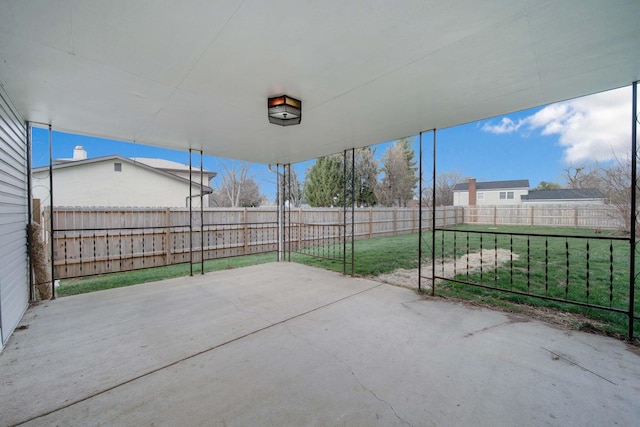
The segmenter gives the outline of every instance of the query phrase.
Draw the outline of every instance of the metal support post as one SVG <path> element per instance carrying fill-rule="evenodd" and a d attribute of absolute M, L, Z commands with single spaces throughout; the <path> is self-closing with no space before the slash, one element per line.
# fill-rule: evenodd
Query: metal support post
<path fill-rule="evenodd" d="M 51 271 L 51 300 L 56 299 L 55 286 L 55 276 L 54 253 L 54 236 L 55 232 L 54 211 L 53 184 L 53 151 L 52 146 L 53 142 L 52 135 L 52 128 L 50 123 L 48 127 L 49 133 L 49 190 L 50 212 L 50 249 Z"/>
<path fill-rule="evenodd" d="M 432 264 L 431 268 L 432 278 L 432 284 L 431 295 L 435 297 L 435 250 L 436 252 L 435 243 L 436 237 L 435 233 L 436 229 L 436 152 L 437 154 L 436 145 L 436 129 L 433 129 L 433 164 L 432 179 L 433 183 L 432 198 L 432 237 L 431 241 L 432 247 Z"/>
<path fill-rule="evenodd" d="M 33 223 L 32 188 L 32 137 L 32 128 L 30 122 L 25 122 L 27 134 L 27 149 L 26 153 L 27 161 L 27 201 L 28 207 L 27 211 L 28 215 L 28 223 L 31 227 Z M 33 243 L 31 239 L 32 232 L 28 232 L 27 235 L 27 242 L 29 249 L 27 252 L 28 263 L 29 267 L 29 281 L 30 301 L 34 301 L 35 297 L 34 274 L 32 264 L 31 250 Z"/>
<path fill-rule="evenodd" d="M 632 148 L 631 159 L 631 188 L 630 247 L 630 263 L 629 267 L 630 271 L 629 296 L 629 311 L 628 315 L 629 319 L 628 334 L 631 340 L 634 336 L 634 318 L 635 296 L 635 273 L 636 241 L 636 232 L 637 210 L 636 202 L 637 176 L 637 122 L 638 118 L 637 107 L 637 80 L 632 84 L 632 125 L 631 144 Z"/>
<path fill-rule="evenodd" d="M 419 237 L 418 246 L 418 291 L 421 292 L 421 273 L 422 271 L 421 267 L 422 263 L 422 207 L 423 185 L 423 172 L 422 165 L 423 167 L 422 149 L 423 145 L 422 140 L 423 132 L 420 132 L 419 137 L 419 186 L 418 209 L 419 213 L 418 218 L 418 233 Z"/>
<path fill-rule="evenodd" d="M 277 201 L 278 231 L 278 261 L 283 261 L 283 221 L 283 199 L 282 188 L 283 184 L 281 175 L 280 170 L 280 164 L 276 164 L 277 178 Z"/>
<path fill-rule="evenodd" d="M 201 255 L 201 275 L 204 275 L 204 202 L 203 204 L 204 196 L 204 184 L 203 177 L 204 179 L 203 168 L 203 152 L 204 151 L 200 150 L 200 231 Z"/>
<path fill-rule="evenodd" d="M 189 149 L 189 200 L 188 204 L 189 212 L 189 254 L 190 272 L 190 276 L 193 276 L 193 259 L 192 242 L 193 238 L 192 209 L 192 197 L 193 199 L 192 190 L 193 185 L 192 174 L 192 149 Z"/>
<path fill-rule="evenodd" d="M 351 277 L 354 277 L 355 261 L 355 206 L 356 202 L 355 187 L 355 148 L 352 148 L 351 167 L 351 193 L 352 197 L 351 212 Z"/>

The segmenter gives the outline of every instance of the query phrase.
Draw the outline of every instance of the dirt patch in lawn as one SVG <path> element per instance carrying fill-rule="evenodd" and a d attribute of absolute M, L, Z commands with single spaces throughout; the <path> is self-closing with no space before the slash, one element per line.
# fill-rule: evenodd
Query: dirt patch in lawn
<path fill-rule="evenodd" d="M 500 249 L 484 249 L 481 251 L 463 255 L 455 259 L 448 260 L 443 263 L 436 261 L 436 276 L 452 278 L 457 274 L 478 272 L 482 266 L 482 270 L 491 270 L 513 260 L 517 260 L 520 256 L 506 249 L 498 248 Z M 382 274 L 376 277 L 376 280 L 393 285 L 417 289 L 418 285 L 418 268 L 414 269 L 399 269 L 391 273 Z M 426 263 L 422 265 L 423 278 L 422 283 L 422 289 L 430 289 L 430 280 L 423 277 L 431 275 L 432 263 Z M 439 280 L 435 280 L 437 285 Z"/>
<path fill-rule="evenodd" d="M 575 330 L 614 337 L 626 342 L 634 353 L 640 354 L 640 339 L 629 340 L 624 335 L 610 332 L 605 323 L 593 319 L 579 313 L 572 313 L 551 308 L 519 304 L 498 305 L 483 301 L 471 301 L 453 297 L 435 296 L 440 298 L 472 307 L 492 309 L 537 319 L 565 330 L 569 334 Z M 436 261 L 436 275 L 441 277 L 452 278 L 459 274 L 466 274 L 467 268 L 470 273 L 480 271 L 480 267 L 489 274 L 496 268 L 508 262 L 519 259 L 519 255 L 508 250 L 500 249 L 484 249 L 480 252 L 473 253 L 443 262 Z M 414 269 L 400 269 L 390 273 L 378 275 L 372 279 L 393 285 L 417 290 L 418 284 L 418 268 Z M 431 263 L 422 264 L 423 273 L 422 288 L 425 292 L 422 297 L 426 299 L 432 298 L 428 295 L 431 286 L 431 279 L 424 276 L 431 276 Z M 441 280 L 437 279 L 436 285 Z"/>

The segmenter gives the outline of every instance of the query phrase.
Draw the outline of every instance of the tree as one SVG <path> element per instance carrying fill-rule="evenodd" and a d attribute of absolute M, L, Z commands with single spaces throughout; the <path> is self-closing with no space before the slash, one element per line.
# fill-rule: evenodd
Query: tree
<path fill-rule="evenodd" d="M 462 174 L 453 170 L 452 172 L 441 173 L 436 178 L 436 206 L 453 206 L 453 189 L 455 185 L 466 181 Z"/>
<path fill-rule="evenodd" d="M 212 193 L 211 198 L 214 204 L 223 207 L 257 207 L 261 205 L 264 200 L 264 196 L 260 192 L 260 188 L 253 178 L 249 176 L 250 165 L 248 163 L 231 161 L 230 163 L 223 163 L 219 169 L 223 170 L 220 176 L 222 181 L 217 189 Z"/>
<path fill-rule="evenodd" d="M 540 181 L 540 182 L 537 187 L 536 187 L 532 190 L 553 190 L 560 189 L 562 188 L 560 184 L 554 182 Z"/>
<path fill-rule="evenodd" d="M 375 189 L 377 182 L 378 169 L 378 164 L 373 158 L 376 150 L 368 147 L 355 150 L 355 180 L 354 184 L 355 190 L 355 202 L 357 206 L 364 207 L 376 205 L 377 201 L 375 193 Z"/>
<path fill-rule="evenodd" d="M 284 196 L 286 201 L 288 201 L 292 207 L 300 207 L 304 199 L 305 187 L 306 183 L 298 180 L 297 174 L 291 166 L 290 173 L 284 175 L 283 178 Z"/>
<path fill-rule="evenodd" d="M 412 200 L 418 181 L 416 161 L 414 159 L 415 154 L 411 147 L 409 139 L 405 138 L 397 141 L 386 150 L 382 159 L 382 171 L 384 174 L 382 181 L 376 188 L 376 195 L 379 203 L 386 206 L 397 206 L 406 207 L 407 201 Z"/>
<path fill-rule="evenodd" d="M 617 218 L 623 225 L 624 231 L 629 232 L 631 227 L 631 210 L 632 206 L 631 199 L 631 163 L 630 159 L 620 159 L 616 157 L 614 162 L 608 165 L 602 165 L 596 162 L 590 165 L 569 166 L 564 170 L 563 177 L 570 188 L 597 189 L 608 199 L 609 204 L 615 208 Z"/>
<path fill-rule="evenodd" d="M 599 188 L 601 181 L 601 168 L 597 163 L 594 165 L 589 165 L 581 164 L 577 165 L 573 164 L 568 165 L 564 170 L 561 176 L 565 181 L 568 188 L 575 189 L 582 189 Z"/>
<path fill-rule="evenodd" d="M 353 161 L 354 170 L 352 171 L 351 149 L 347 151 L 346 178 L 345 182 L 345 158 L 343 154 L 338 154 L 322 157 L 309 169 L 304 187 L 305 199 L 312 207 L 327 206 L 342 206 L 345 202 L 345 183 L 346 187 L 346 203 L 349 207 L 355 201 L 356 206 L 372 206 L 378 203 L 374 192 L 377 182 L 378 167 L 377 162 L 373 158 L 375 151 L 367 147 L 354 150 L 355 157 Z M 353 176 L 354 195 L 351 195 L 351 180 Z"/>
<path fill-rule="evenodd" d="M 598 189 L 608 198 L 610 205 L 614 206 L 619 220 L 622 222 L 625 232 L 630 232 L 632 223 L 631 216 L 632 205 L 631 200 L 631 188 L 632 183 L 631 170 L 631 160 L 616 158 L 614 163 L 606 167 L 599 167 L 601 180 Z M 640 202 L 636 199 L 636 212 L 638 212 Z M 640 196 L 640 189 L 636 181 L 636 191 Z M 638 222 L 638 218 L 636 215 L 636 228 L 640 229 Z"/>
<path fill-rule="evenodd" d="M 318 158 L 316 162 L 309 170 L 306 175 L 305 196 L 307 203 L 313 207 L 327 207 L 331 206 L 342 205 L 343 196 L 344 178 L 343 161 L 341 155 L 331 155 Z"/>

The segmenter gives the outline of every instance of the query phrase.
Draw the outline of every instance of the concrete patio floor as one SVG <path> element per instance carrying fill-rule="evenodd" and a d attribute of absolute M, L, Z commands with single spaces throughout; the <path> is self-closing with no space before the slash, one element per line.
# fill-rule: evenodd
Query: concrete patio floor
<path fill-rule="evenodd" d="M 21 322 L 27 329 L 17 330 L 0 356 L 0 425 L 62 425 L 381 426 L 480 426 L 550 425 L 565 426 L 639 425 L 640 421 L 640 357 L 623 342 L 585 333 L 564 331 L 531 319 L 483 309 L 476 309 L 438 299 L 425 299 L 410 290 L 291 263 L 274 263 L 63 298 L 31 307 Z"/>

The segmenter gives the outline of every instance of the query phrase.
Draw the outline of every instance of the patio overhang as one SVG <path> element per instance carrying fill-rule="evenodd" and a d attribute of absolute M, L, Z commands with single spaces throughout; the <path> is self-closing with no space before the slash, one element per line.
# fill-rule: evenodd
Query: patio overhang
<path fill-rule="evenodd" d="M 495 0 L 481 4 L 469 0 L 402 2 L 308 2 L 223 0 L 214 2 L 184 1 L 157 5 L 152 2 L 110 1 L 77 2 L 72 0 L 19 2 L 0 0 L 0 80 L 27 121 L 52 125 L 53 129 L 183 150 L 196 149 L 212 155 L 265 163 L 288 163 L 398 138 L 434 128 L 440 129 L 532 107 L 628 85 L 640 78 L 640 3 L 632 0 L 611 3 L 598 1 Z M 304 102 L 304 119 L 301 125 L 283 128 L 269 124 L 265 110 L 268 97 L 285 93 Z"/>

